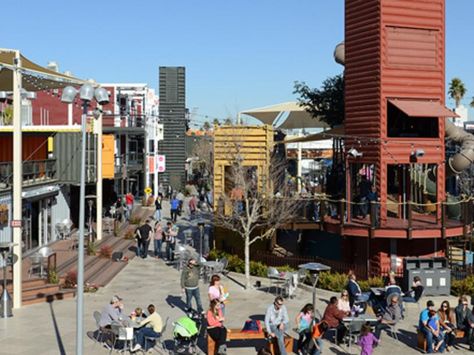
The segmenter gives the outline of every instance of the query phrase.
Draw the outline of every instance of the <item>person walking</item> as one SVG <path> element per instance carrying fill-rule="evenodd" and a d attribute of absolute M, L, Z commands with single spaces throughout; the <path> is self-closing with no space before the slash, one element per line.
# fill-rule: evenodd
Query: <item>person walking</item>
<path fill-rule="evenodd" d="M 154 255 L 157 259 L 162 257 L 162 252 L 161 254 L 162 249 L 163 231 L 163 229 L 160 220 L 155 221 L 154 232 Z"/>
<path fill-rule="evenodd" d="M 210 301 L 210 305 L 206 317 L 208 326 L 207 327 L 207 331 L 209 336 L 216 342 L 217 350 L 217 354 L 220 355 L 226 354 L 226 346 L 227 330 L 224 326 L 223 323 L 225 319 L 222 312 L 222 308 L 220 307 L 220 303 L 218 299 L 214 299 Z"/>
<path fill-rule="evenodd" d="M 195 216 L 197 208 L 197 199 L 195 195 L 192 195 L 188 203 L 189 210 L 191 219 Z"/>
<path fill-rule="evenodd" d="M 281 355 L 287 355 L 284 340 L 285 331 L 288 327 L 289 319 L 287 309 L 281 296 L 277 296 L 274 301 L 273 304 L 268 307 L 265 316 L 265 323 L 266 329 L 268 333 L 271 338 L 276 338 Z"/>
<path fill-rule="evenodd" d="M 179 212 L 180 205 L 180 201 L 178 200 L 176 196 L 173 196 L 170 203 L 170 213 L 172 222 L 176 223 L 175 222 L 177 221 L 177 217 Z"/>
<path fill-rule="evenodd" d="M 179 231 L 178 227 L 171 222 L 167 222 L 167 227 L 165 231 L 166 252 L 167 260 L 170 261 L 174 261 L 174 252 L 176 243 L 176 239 Z"/>
<path fill-rule="evenodd" d="M 160 221 L 161 219 L 162 201 L 162 195 L 160 194 L 159 193 L 155 200 L 155 219 L 156 221 Z"/>
<path fill-rule="evenodd" d="M 379 344 L 379 339 L 372 333 L 370 325 L 366 323 L 362 325 L 360 333 L 360 336 L 357 343 L 361 348 L 361 355 L 372 355 L 373 353 L 373 347 Z"/>
<path fill-rule="evenodd" d="M 133 210 L 134 201 L 134 197 L 131 192 L 128 192 L 125 197 L 126 207 L 127 215 L 126 217 L 128 221 L 131 217 Z"/>
<path fill-rule="evenodd" d="M 144 259 L 147 257 L 149 244 L 153 234 L 153 229 L 151 225 L 151 221 L 147 220 L 145 224 L 138 228 L 136 232 L 137 244 L 137 256 L 139 256 Z"/>
<path fill-rule="evenodd" d="M 202 314 L 203 309 L 200 296 L 199 285 L 200 265 L 195 258 L 191 258 L 183 269 L 181 276 L 181 287 L 186 296 L 186 311 L 190 311 L 192 308 L 192 298 L 194 298 L 197 306 L 197 311 Z"/>

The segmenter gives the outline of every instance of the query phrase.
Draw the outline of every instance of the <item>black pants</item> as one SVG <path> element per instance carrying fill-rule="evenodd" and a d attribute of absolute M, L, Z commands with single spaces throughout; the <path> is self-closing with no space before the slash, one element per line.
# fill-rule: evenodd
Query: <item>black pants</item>
<path fill-rule="evenodd" d="M 208 328 L 207 331 L 209 335 L 216 343 L 216 346 L 215 348 L 218 352 L 222 345 L 225 345 L 226 341 L 227 333 L 227 329 L 224 327 L 217 327 L 213 328 Z M 208 354 L 211 355 L 215 355 L 213 354 Z"/>
<path fill-rule="evenodd" d="M 306 331 L 301 331 L 299 334 L 299 338 L 297 342 L 297 349 L 299 350 L 303 350 L 307 345 L 311 338 L 311 332 L 308 330 L 304 330 Z"/>
<path fill-rule="evenodd" d="M 347 330 L 346 326 L 342 323 L 341 323 L 335 328 L 330 328 L 333 329 L 337 329 L 337 338 L 334 339 L 336 343 L 337 344 L 342 343 L 343 340 Z"/>
<path fill-rule="evenodd" d="M 455 344 L 455 340 L 456 338 L 454 332 L 448 332 L 450 333 L 445 333 L 444 339 L 446 343 L 447 346 L 453 346 Z"/>
<path fill-rule="evenodd" d="M 176 209 L 172 209 L 170 210 L 171 216 L 171 220 L 174 222 L 176 222 L 178 214 L 178 210 Z"/>

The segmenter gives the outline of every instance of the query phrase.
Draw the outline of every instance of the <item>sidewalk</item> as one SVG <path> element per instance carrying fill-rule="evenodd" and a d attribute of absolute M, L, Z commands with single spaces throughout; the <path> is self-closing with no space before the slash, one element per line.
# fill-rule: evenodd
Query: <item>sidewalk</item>
<path fill-rule="evenodd" d="M 179 283 L 180 273 L 160 260 L 135 258 L 105 287 L 100 289 L 97 293 L 85 295 L 85 311 L 84 315 L 85 333 L 90 335 L 96 328 L 92 315 L 94 311 L 101 311 L 113 295 L 118 295 L 123 298 L 125 306 L 124 314 L 129 314 L 137 306 L 145 308 L 152 302 L 164 320 L 170 316 L 168 328 L 164 335 L 167 347 L 172 345 L 172 322 L 182 316 L 184 312 L 180 309 L 184 304 Z M 75 337 L 76 307 L 75 300 L 64 300 L 51 303 L 39 304 L 15 310 L 13 318 L 5 319 L 0 318 L 0 354 L 26 354 L 30 355 L 75 354 Z M 244 280 L 243 275 L 230 273 L 229 278 L 224 277 L 222 281 L 230 294 L 229 302 L 226 307 L 226 326 L 230 328 L 241 328 L 246 320 L 251 316 L 262 320 L 266 309 L 272 302 L 275 296 L 258 290 L 245 290 L 240 286 Z M 420 354 L 415 348 L 416 342 L 416 327 L 418 316 L 418 307 L 410 303 L 407 307 L 406 317 L 399 326 L 399 341 L 394 340 L 387 333 L 382 333 L 381 345 L 375 350 L 375 354 Z M 311 300 L 311 293 L 308 288 L 298 289 L 294 299 L 285 301 L 288 309 L 291 327 L 294 327 L 294 319 L 300 308 Z M 108 350 L 95 343 L 87 336 L 84 340 L 84 354 L 107 354 Z M 317 309 L 322 314 L 328 299 L 333 293 L 317 289 Z M 324 341 L 324 354 L 346 354 L 349 349 Z M 256 354 L 255 347 L 238 347 L 234 345 L 228 349 L 228 354 Z M 207 285 L 200 283 L 201 296 L 205 308 L 207 301 Z M 432 297 L 437 307 L 445 297 Z M 260 279 L 264 288 L 269 281 L 261 278 L 252 278 L 253 282 Z M 361 350 L 356 346 L 352 346 L 352 354 L 358 354 Z M 200 340 L 201 348 L 205 354 L 204 340 Z M 459 354 L 470 353 L 466 350 L 455 350 Z M 452 297 L 448 300 L 455 306 L 456 300 Z"/>

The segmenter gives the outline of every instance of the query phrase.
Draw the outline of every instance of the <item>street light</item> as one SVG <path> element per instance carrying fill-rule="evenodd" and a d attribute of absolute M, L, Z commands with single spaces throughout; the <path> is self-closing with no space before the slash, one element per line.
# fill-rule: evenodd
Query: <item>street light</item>
<path fill-rule="evenodd" d="M 86 128 L 87 110 L 91 101 L 95 98 L 100 105 L 109 103 L 108 92 L 103 88 L 98 88 L 94 89 L 92 85 L 88 84 L 83 84 L 79 91 L 73 87 L 68 86 L 63 89 L 61 101 L 68 104 L 73 103 L 78 93 L 82 103 L 82 114 L 81 119 L 82 123 L 81 162 L 80 191 L 79 235 L 78 246 L 77 288 L 76 333 L 76 355 L 83 355 L 83 304 L 84 282 L 84 234 L 85 212 L 85 183 L 86 139 Z"/>

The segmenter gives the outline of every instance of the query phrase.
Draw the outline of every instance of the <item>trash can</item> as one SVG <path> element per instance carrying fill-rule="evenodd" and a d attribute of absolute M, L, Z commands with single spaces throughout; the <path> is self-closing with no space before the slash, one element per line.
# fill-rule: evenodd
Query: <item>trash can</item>
<path fill-rule="evenodd" d="M 447 259 L 443 257 L 435 257 L 431 258 L 405 258 L 404 263 L 404 285 L 406 290 L 412 289 L 411 288 L 414 276 L 418 276 L 421 278 L 424 289 L 424 294 L 428 296 L 449 295 L 450 293 L 451 279 L 451 274 L 448 265 Z"/>

